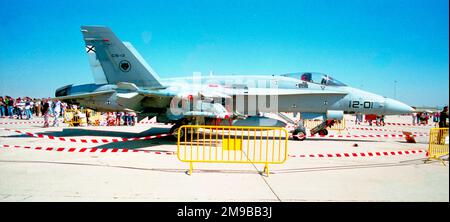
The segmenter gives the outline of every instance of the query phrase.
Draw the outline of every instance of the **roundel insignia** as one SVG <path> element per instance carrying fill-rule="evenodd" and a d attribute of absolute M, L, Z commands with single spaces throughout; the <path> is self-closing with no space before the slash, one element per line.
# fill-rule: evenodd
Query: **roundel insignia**
<path fill-rule="evenodd" d="M 122 60 L 119 64 L 119 68 L 124 72 L 128 72 L 131 68 L 131 66 L 130 62 L 129 62 L 126 60 Z"/>

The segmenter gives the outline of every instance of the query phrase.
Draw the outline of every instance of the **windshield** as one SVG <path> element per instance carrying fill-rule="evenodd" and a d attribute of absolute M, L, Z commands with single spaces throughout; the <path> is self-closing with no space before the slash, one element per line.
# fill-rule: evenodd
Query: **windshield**
<path fill-rule="evenodd" d="M 302 80 L 303 81 L 330 86 L 346 86 L 345 84 L 337 80 L 326 74 L 318 73 L 307 72 L 303 73 L 295 73 L 285 74 L 281 76 L 289 77 Z"/>

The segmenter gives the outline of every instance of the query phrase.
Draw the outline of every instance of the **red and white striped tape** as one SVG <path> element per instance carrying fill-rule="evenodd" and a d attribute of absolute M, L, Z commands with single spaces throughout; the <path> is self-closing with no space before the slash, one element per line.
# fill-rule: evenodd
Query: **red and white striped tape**
<path fill-rule="evenodd" d="M 392 134 L 374 135 L 325 135 L 313 134 L 315 135 L 310 135 L 309 138 L 401 138 L 406 137 L 402 134 Z M 414 137 L 428 136 L 427 134 L 419 133 L 411 135 Z"/>
<path fill-rule="evenodd" d="M 42 124 L 45 122 L 43 121 L 25 121 L 21 122 L 0 122 L 0 125 L 11 125 L 28 124 Z M 159 123 L 155 121 L 142 121 L 137 123 L 138 124 L 156 124 L 167 125 L 164 123 Z M 62 119 L 60 122 L 61 123 L 63 123 Z M 48 121 L 51 123 L 54 121 Z"/>
<path fill-rule="evenodd" d="M 68 142 L 91 143 L 97 144 L 100 143 L 106 143 L 123 142 L 132 141 L 145 140 L 149 140 L 157 138 L 161 138 L 173 135 L 169 133 L 168 133 L 149 136 L 141 137 L 129 138 L 107 139 L 90 139 L 70 138 L 58 137 L 49 135 L 37 134 L 28 132 L 24 132 L 17 130 L 3 129 L 5 130 L 18 133 L 27 135 L 31 137 L 42 138 L 54 140 L 56 140 Z"/>
<path fill-rule="evenodd" d="M 22 122 L 0 122 L 0 125 L 10 125 L 25 124 L 33 124 L 37 123 L 35 124 L 39 123 L 42 124 L 45 122 L 43 121 L 26 121 Z"/>
<path fill-rule="evenodd" d="M 416 124 L 400 123 L 394 123 L 386 122 L 385 125 L 401 126 L 434 126 L 434 122 L 433 124 Z M 348 121 L 355 122 L 355 120 L 354 120 L 350 120 Z M 366 123 L 368 123 L 368 121 L 363 121 Z M 375 123 L 375 121 L 372 121 L 372 123 Z"/>
<path fill-rule="evenodd" d="M 424 150 L 420 149 L 416 150 L 412 150 L 390 151 L 368 152 L 357 152 L 345 153 L 341 153 L 325 154 L 327 153 L 319 154 L 305 154 L 293 155 L 289 155 L 289 157 L 298 158 L 333 158 L 333 157 L 337 158 L 358 157 L 378 157 L 391 156 L 395 156 L 420 154 L 424 154 L 428 153 Z"/>
<path fill-rule="evenodd" d="M 147 153 L 165 155 L 173 155 L 177 154 L 175 152 L 163 151 L 138 150 L 125 148 L 75 148 L 53 147 L 33 147 L 27 146 L 7 145 L 1 145 L 2 148 L 21 148 L 34 150 L 53 151 L 61 152 L 82 153 L 136 153 Z"/>
<path fill-rule="evenodd" d="M 54 147 L 32 147 L 28 146 L 6 145 L 0 145 L 0 147 L 5 148 L 20 148 L 33 150 L 50 151 L 62 152 L 79 153 L 147 153 L 159 155 L 176 155 L 176 152 L 166 151 L 161 151 L 139 150 L 124 148 L 76 148 Z M 288 156 L 292 158 L 344 158 L 367 157 L 375 157 L 398 156 L 413 155 L 424 154 L 428 153 L 424 150 L 419 149 L 417 150 L 411 150 L 391 151 L 369 152 L 361 152 L 341 153 L 325 154 L 327 153 L 309 154 L 301 154 L 295 155 L 289 154 Z"/>
<path fill-rule="evenodd" d="M 403 131 L 405 130 L 400 130 L 384 129 L 377 128 L 357 127 L 350 127 L 347 129 L 357 130 L 374 131 L 392 132 L 405 132 Z M 428 133 L 424 132 L 411 132 L 413 134 L 421 134 L 428 135 Z M 410 132 L 411 131 L 404 131 L 406 132 Z"/>

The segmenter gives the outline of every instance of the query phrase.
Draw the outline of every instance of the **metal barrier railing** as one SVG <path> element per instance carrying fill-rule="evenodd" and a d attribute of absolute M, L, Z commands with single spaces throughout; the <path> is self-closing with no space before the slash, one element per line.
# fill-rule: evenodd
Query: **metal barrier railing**
<path fill-rule="evenodd" d="M 65 123 L 72 127 L 75 126 L 80 126 L 85 123 L 86 123 L 85 116 L 83 118 L 83 114 L 78 110 L 74 109 L 66 109 L 64 112 L 64 123 Z M 84 122 L 83 120 L 84 118 Z"/>
<path fill-rule="evenodd" d="M 255 164 L 265 164 L 264 172 L 269 176 L 269 164 L 281 164 L 285 162 L 288 156 L 287 143 L 289 136 L 286 129 L 279 127 L 264 127 L 232 126 L 212 126 L 190 125 L 184 125 L 178 130 L 177 155 L 179 160 L 183 162 L 190 162 L 189 176 L 193 174 L 193 162 L 204 163 L 232 163 Z"/>
<path fill-rule="evenodd" d="M 449 128 L 432 128 L 431 130 L 430 128 L 430 133 L 429 146 L 427 154 L 428 154 L 428 158 L 425 162 L 429 161 L 433 159 L 440 161 L 441 163 L 445 165 L 444 160 L 443 162 L 443 157 L 449 155 Z"/>
<path fill-rule="evenodd" d="M 74 126 L 91 125 L 98 126 L 102 119 L 101 113 L 95 111 L 90 109 L 66 109 L 64 112 L 64 123 L 68 124 L 68 125 L 73 127 Z M 89 117 L 86 116 L 89 115 Z"/>

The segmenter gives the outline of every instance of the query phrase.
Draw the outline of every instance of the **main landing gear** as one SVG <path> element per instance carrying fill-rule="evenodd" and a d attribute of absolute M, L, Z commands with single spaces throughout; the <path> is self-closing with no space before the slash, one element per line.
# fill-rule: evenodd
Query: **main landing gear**
<path fill-rule="evenodd" d="M 298 126 L 292 133 L 292 138 L 295 140 L 302 141 L 306 139 L 306 130 L 304 126 Z"/>
<path fill-rule="evenodd" d="M 335 120 L 326 120 L 320 124 L 312 129 L 310 130 L 311 134 L 311 135 L 315 135 L 317 133 L 321 136 L 329 135 L 328 134 L 328 130 L 326 128 L 334 126 Z"/>

